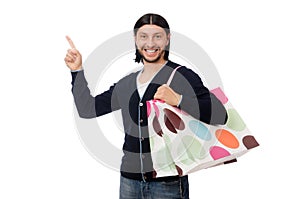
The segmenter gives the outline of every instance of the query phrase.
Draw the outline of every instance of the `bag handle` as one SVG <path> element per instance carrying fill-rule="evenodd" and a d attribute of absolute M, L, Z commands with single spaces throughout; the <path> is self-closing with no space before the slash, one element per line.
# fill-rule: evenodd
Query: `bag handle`
<path fill-rule="evenodd" d="M 176 71 L 178 70 L 176 69 L 178 69 L 182 66 L 177 66 L 172 72 L 166 84 L 169 86 L 174 76 Z"/>

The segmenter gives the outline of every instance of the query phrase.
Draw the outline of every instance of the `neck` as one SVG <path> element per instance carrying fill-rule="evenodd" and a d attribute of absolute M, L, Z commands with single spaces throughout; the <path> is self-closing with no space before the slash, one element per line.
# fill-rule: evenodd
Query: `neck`
<path fill-rule="evenodd" d="M 158 71 L 165 65 L 166 61 L 166 60 L 163 59 L 157 62 L 153 63 L 146 62 L 144 59 L 144 72 L 147 73 L 154 73 Z"/>

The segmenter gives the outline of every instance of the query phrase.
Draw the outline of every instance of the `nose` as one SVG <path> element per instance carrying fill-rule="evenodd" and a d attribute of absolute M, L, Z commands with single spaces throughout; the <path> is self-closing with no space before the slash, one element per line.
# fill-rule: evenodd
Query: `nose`
<path fill-rule="evenodd" d="M 146 47 L 149 48 L 153 48 L 155 46 L 155 42 L 154 42 L 153 38 L 149 37 L 147 40 Z"/>

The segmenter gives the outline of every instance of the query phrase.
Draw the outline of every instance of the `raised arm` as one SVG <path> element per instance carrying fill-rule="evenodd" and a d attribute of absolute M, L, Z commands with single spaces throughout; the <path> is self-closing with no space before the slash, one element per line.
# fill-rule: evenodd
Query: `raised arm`
<path fill-rule="evenodd" d="M 66 36 L 67 39 L 72 49 L 68 49 L 65 59 L 64 59 L 66 64 L 71 71 L 72 77 L 72 92 L 77 110 L 80 117 L 85 118 L 92 118 L 103 115 L 119 108 L 118 103 L 117 97 L 113 93 L 115 86 L 111 86 L 110 89 L 95 97 L 91 95 L 90 91 L 88 87 L 88 83 L 84 75 L 84 72 L 82 66 L 82 57 L 78 50 L 76 49 L 74 44 L 70 37 Z"/>

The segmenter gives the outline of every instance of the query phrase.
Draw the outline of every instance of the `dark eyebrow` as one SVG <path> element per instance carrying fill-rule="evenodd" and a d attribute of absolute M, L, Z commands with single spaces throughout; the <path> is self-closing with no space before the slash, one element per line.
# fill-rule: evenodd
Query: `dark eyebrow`
<path fill-rule="evenodd" d="M 146 34 L 144 35 L 148 34 L 144 32 L 139 32 L 139 34 Z"/>
<path fill-rule="evenodd" d="M 161 34 L 163 34 L 163 32 L 158 32 L 154 33 L 154 35 Z M 149 35 L 146 33 L 141 31 L 139 34 L 144 34 Z"/>

